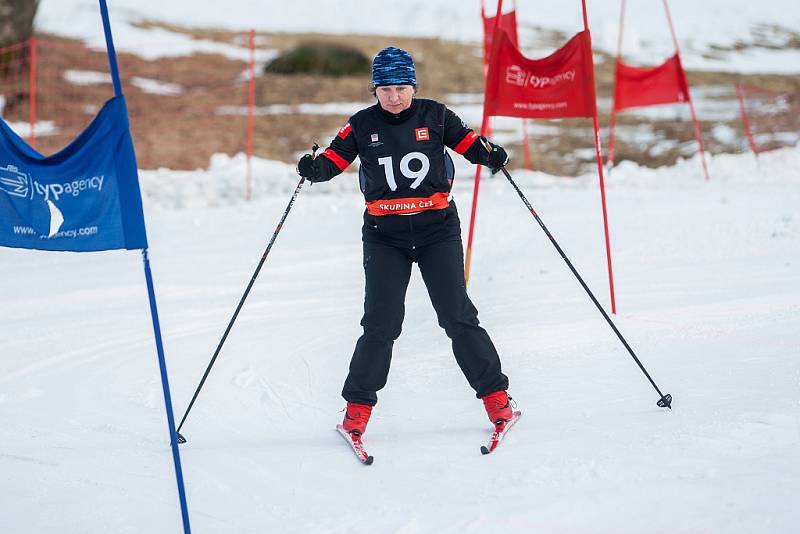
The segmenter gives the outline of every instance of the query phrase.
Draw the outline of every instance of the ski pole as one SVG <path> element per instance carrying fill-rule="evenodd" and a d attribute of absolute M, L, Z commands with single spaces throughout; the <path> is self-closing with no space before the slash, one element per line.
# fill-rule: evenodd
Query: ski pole
<path fill-rule="evenodd" d="M 178 443 L 185 443 L 186 439 L 179 433 L 204 384 L 216 360 L 251 289 L 288 215 L 305 181 L 305 177 L 302 176 L 261 258 L 231 319 L 218 345 L 184 414 L 176 431 L 178 440 Z M 312 149 L 312 157 L 316 158 L 316 153 L 319 148 L 318 144 L 314 143 Z"/>
<path fill-rule="evenodd" d="M 532 206 L 510 175 L 504 165 L 500 169 L 508 180 L 532 215 L 540 226 L 567 265 L 607 322 L 636 363 L 660 396 L 657 406 L 671 408 L 672 396 L 669 394 L 663 394 L 658 387 L 632 349 L 582 278 Z M 481 139 L 486 149 L 491 152 L 491 148 L 487 141 Z"/>

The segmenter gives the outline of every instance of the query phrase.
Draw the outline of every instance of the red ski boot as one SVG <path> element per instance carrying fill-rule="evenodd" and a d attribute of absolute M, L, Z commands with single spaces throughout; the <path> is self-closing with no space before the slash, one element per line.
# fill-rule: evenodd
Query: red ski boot
<path fill-rule="evenodd" d="M 348 402 L 342 426 L 345 431 L 352 434 L 361 435 L 364 433 L 372 411 L 372 406 Z"/>
<path fill-rule="evenodd" d="M 493 424 L 511 420 L 513 416 L 513 411 L 506 391 L 501 390 L 489 394 L 482 398 L 488 417 Z"/>
<path fill-rule="evenodd" d="M 372 406 L 348 402 L 343 422 L 341 425 L 337 425 L 336 429 L 349 444 L 361 463 L 365 465 L 371 465 L 373 462 L 373 457 L 368 454 L 364 447 L 361 436 L 365 432 L 367 424 L 371 414 Z"/>
<path fill-rule="evenodd" d="M 494 451 L 498 446 L 510 429 L 522 415 L 520 411 L 514 411 L 510 404 L 510 398 L 505 391 L 497 391 L 487 395 L 482 399 L 490 420 L 494 425 L 494 430 L 490 438 L 488 446 L 481 446 L 481 453 L 485 455 Z"/>

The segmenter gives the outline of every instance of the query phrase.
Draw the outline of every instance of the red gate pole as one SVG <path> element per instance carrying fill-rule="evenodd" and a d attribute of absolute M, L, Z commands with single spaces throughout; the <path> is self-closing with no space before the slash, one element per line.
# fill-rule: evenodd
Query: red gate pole
<path fill-rule="evenodd" d="M 474 186 L 468 237 L 467 248 L 465 256 L 465 283 L 468 284 L 469 280 L 473 241 L 480 179 L 482 166 L 477 164 L 474 182 Z M 486 136 L 489 125 L 489 118 L 486 113 L 486 76 L 485 79 L 483 115 L 481 129 L 481 136 Z M 498 0 L 495 21 L 495 28 L 498 28 L 501 15 L 503 0 Z"/>
<path fill-rule="evenodd" d="M 477 164 L 474 182 L 473 199 L 472 201 L 467 248 L 465 256 L 465 284 L 469 283 L 471 259 L 472 253 L 472 246 L 474 234 L 478 195 L 482 166 Z M 481 129 L 481 135 L 484 136 L 488 127 L 488 117 L 484 113 Z"/>
<path fill-rule="evenodd" d="M 690 110 L 694 131 L 698 143 L 704 174 L 707 181 L 710 177 L 705 156 L 705 151 L 700 128 L 695 109 L 687 83 L 687 87 L 688 103 Z M 668 21 L 674 45 L 678 59 L 681 64 L 681 70 L 685 81 L 685 74 L 680 57 L 680 50 L 670 12 L 668 5 L 667 0 L 663 0 L 663 3 Z"/>
<path fill-rule="evenodd" d="M 615 134 L 617 115 L 615 107 L 613 103 L 611 113 L 609 131 L 609 146 L 608 155 L 606 163 L 608 167 L 609 175 L 611 172 L 612 168 L 614 164 L 615 152 Z"/>
<path fill-rule="evenodd" d="M 590 82 L 592 89 L 592 97 L 595 102 L 595 111 L 593 115 L 593 124 L 595 136 L 595 141 L 596 155 L 600 186 L 605 238 L 610 296 L 612 314 L 616 314 L 616 308 L 613 273 L 607 211 L 604 180 L 604 172 L 601 151 L 601 146 L 598 116 L 596 102 L 596 91 L 594 75 L 594 68 L 592 65 Z M 586 0 L 582 0 L 584 27 L 589 36 L 591 50 L 591 35 L 589 30 L 586 6 Z"/>
<path fill-rule="evenodd" d="M 749 145 L 755 156 L 758 160 L 758 149 L 753 136 L 748 117 L 746 111 L 743 90 L 740 84 L 736 83 L 735 85 L 738 99 L 739 101 L 740 112 L 742 119 L 744 129 Z"/>
<path fill-rule="evenodd" d="M 249 37 L 250 57 L 248 95 L 247 143 L 246 195 L 245 196 L 246 200 L 250 200 L 251 196 L 253 144 L 254 130 L 255 85 L 255 30 L 251 28 Z"/>
<path fill-rule="evenodd" d="M 617 53 L 615 63 L 615 74 L 614 81 L 615 90 L 612 99 L 612 106 L 610 122 L 609 143 L 609 148 L 607 162 L 610 171 L 614 164 L 615 148 L 615 133 L 617 117 L 616 102 L 617 66 L 621 59 L 621 53 L 623 40 L 624 24 L 624 16 L 626 5 L 625 0 L 621 0 L 620 16 Z"/>
<path fill-rule="evenodd" d="M 36 110 L 37 74 L 37 46 L 35 36 L 31 36 L 29 40 L 29 121 L 30 129 L 28 141 L 31 147 L 35 148 L 36 137 L 35 136 Z"/>

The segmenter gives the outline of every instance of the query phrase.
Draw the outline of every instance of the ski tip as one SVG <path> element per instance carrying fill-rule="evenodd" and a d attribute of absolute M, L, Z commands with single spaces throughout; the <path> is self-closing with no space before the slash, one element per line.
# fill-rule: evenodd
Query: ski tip
<path fill-rule="evenodd" d="M 368 466 L 373 464 L 374 459 L 373 456 L 370 455 L 362 462 L 363 464 Z"/>
<path fill-rule="evenodd" d="M 481 446 L 480 450 L 482 455 L 486 455 L 490 454 L 490 452 L 488 448 L 484 445 L 485 446 Z"/>

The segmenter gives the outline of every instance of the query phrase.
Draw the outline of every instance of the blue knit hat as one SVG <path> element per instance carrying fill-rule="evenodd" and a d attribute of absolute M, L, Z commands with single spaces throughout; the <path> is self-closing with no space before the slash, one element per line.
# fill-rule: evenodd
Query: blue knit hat
<path fill-rule="evenodd" d="M 372 64 L 372 83 L 375 87 L 389 85 L 410 85 L 417 86 L 415 67 L 413 60 L 410 54 L 404 50 L 394 47 L 388 47 L 381 50 L 375 57 Z"/>

